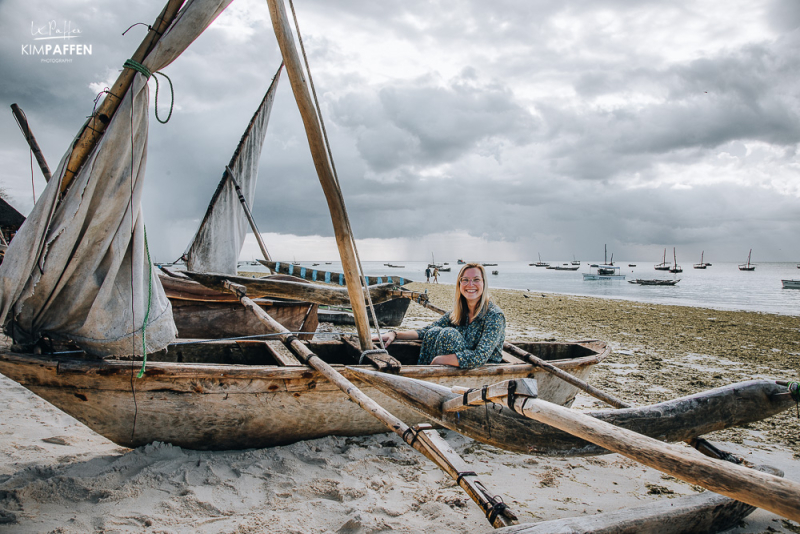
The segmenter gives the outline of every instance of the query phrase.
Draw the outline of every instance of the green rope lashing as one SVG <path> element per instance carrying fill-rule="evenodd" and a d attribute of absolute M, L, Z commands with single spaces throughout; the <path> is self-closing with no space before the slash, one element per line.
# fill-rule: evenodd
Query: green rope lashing
<path fill-rule="evenodd" d="M 174 89 L 170 78 L 166 74 L 159 72 L 151 73 L 151 71 L 141 64 L 131 59 L 125 61 L 123 66 L 126 68 L 130 68 L 142 74 L 148 79 L 152 76 L 156 83 L 155 106 L 155 114 L 156 118 L 160 123 L 165 124 L 170 120 L 174 106 Z M 158 74 L 166 78 L 169 83 L 171 94 L 171 102 L 168 117 L 162 121 L 158 115 L 158 104 L 159 84 L 158 79 L 153 74 Z"/>
<path fill-rule="evenodd" d="M 148 292 L 147 305 L 143 322 L 142 329 L 143 357 L 142 366 L 136 378 L 142 378 L 144 374 L 147 358 L 146 332 L 146 328 L 149 318 L 151 308 L 152 292 L 152 264 L 147 240 L 146 227 L 144 227 L 144 243 L 147 256 L 148 274 Z"/>

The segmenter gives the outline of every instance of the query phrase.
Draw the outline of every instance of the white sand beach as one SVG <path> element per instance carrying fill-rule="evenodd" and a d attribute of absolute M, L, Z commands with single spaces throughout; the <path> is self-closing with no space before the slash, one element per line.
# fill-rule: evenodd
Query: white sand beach
<path fill-rule="evenodd" d="M 158 443 L 132 450 L 115 445 L 7 378 L 0 378 L 0 533 L 256 533 L 487 532 L 493 530 L 478 508 L 454 482 L 392 433 L 351 438 L 331 437 L 262 450 L 198 452 Z M 495 300 L 507 311 L 510 339 L 572 339 L 594 337 L 610 342 L 615 350 L 591 375 L 592 384 L 638 404 L 647 404 L 750 378 L 797 380 L 800 339 L 796 317 L 647 305 L 627 302 L 498 290 Z M 614 454 L 585 458 L 548 458 L 514 454 L 481 444 L 449 431 L 440 432 L 474 469 L 486 487 L 503 498 L 524 523 L 605 512 L 703 491 L 699 488 Z M 752 462 L 782 468 L 787 478 L 800 482 L 800 446 L 797 416 L 792 409 L 769 421 L 708 436 L 714 442 Z M 759 509 L 731 533 L 800 532 L 800 525 Z M 453 287 L 416 284 L 429 289 L 435 304 L 447 307 Z M 412 305 L 405 325 L 421 324 L 435 316 Z M 578 397 L 577 408 L 600 407 L 601 403 L 583 394 Z"/>

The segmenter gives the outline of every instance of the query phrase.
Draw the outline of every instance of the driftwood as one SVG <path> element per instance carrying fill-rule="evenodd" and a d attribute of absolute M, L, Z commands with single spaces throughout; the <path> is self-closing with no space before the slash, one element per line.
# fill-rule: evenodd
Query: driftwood
<path fill-rule="evenodd" d="M 709 534 L 725 531 L 732 528 L 754 511 L 755 507 L 712 492 L 705 492 L 672 499 L 664 499 L 644 505 L 624 508 L 616 511 L 547 521 L 531 524 L 522 524 L 493 530 L 503 534 L 549 534 L 558 533 L 581 534 L 695 534 L 700 533 Z M 759 466 L 755 469 L 779 476 L 783 476 L 780 470 L 767 466 Z"/>
<path fill-rule="evenodd" d="M 271 279 L 258 279 L 213 273 L 200 273 L 185 271 L 184 273 L 192 279 L 209 288 L 219 291 L 225 291 L 225 280 L 244 286 L 251 297 L 260 297 L 283 298 L 310 302 L 323 305 L 344 306 L 352 307 L 349 293 L 344 288 L 323 286 L 324 285 Z M 393 284 L 383 284 L 376 286 L 370 286 L 369 290 L 373 303 L 385 302 L 392 298 Z M 360 298 L 361 304 L 365 303 L 365 298 Z"/>
<path fill-rule="evenodd" d="M 504 395 L 501 391 L 484 396 L 489 401 L 502 404 L 527 417 L 562 430 L 685 481 L 748 504 L 755 506 L 796 521 L 800 521 L 800 483 L 792 481 L 727 462 L 695 454 L 691 450 L 668 444 L 597 419 L 571 409 L 555 405 L 544 400 L 522 394 L 510 396 L 508 388 Z M 512 385 L 521 390 L 516 381 L 507 381 L 506 385 Z"/>
<path fill-rule="evenodd" d="M 516 517 L 506 506 L 496 507 L 498 503 L 483 487 L 472 470 L 450 461 L 455 457 L 460 461 L 455 452 L 448 448 L 441 450 L 437 446 L 438 433 L 425 428 L 411 428 L 383 408 L 310 350 L 245 295 L 247 289 L 230 282 L 226 282 L 227 289 L 235 292 L 244 306 L 255 314 L 268 331 L 281 334 L 281 339 L 302 361 L 322 374 L 349 396 L 351 400 L 378 419 L 410 445 L 430 459 L 456 480 L 467 493 L 481 508 L 495 527 L 500 527 L 516 524 Z"/>
<path fill-rule="evenodd" d="M 351 372 L 363 380 L 367 381 L 389 396 L 408 405 L 438 424 L 472 438 L 503 449 L 521 453 L 554 456 L 580 456 L 606 454 L 608 450 L 589 441 L 526 418 L 510 410 L 495 405 L 445 413 L 442 408 L 447 402 L 462 402 L 463 396 L 443 386 L 422 380 L 352 368 Z M 792 407 L 794 403 L 786 388 L 771 381 L 757 380 L 735 384 L 648 406 L 623 409 L 611 409 L 585 412 L 587 416 L 661 440 L 674 442 L 682 441 L 725 428 L 740 426 L 766 418 Z M 549 396 L 547 383 L 539 379 L 539 397 Z"/>

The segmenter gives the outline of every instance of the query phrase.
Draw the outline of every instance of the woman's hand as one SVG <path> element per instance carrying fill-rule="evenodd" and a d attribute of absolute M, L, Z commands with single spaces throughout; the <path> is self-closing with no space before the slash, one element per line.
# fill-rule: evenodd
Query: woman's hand
<path fill-rule="evenodd" d="M 384 346 L 388 347 L 391 343 L 397 339 L 397 331 L 390 331 L 382 334 L 381 336 Z M 378 336 L 373 333 L 372 338 L 372 342 L 378 342 Z"/>
<path fill-rule="evenodd" d="M 430 365 L 447 365 L 457 367 L 459 367 L 459 362 L 457 356 L 454 354 L 448 354 L 446 355 L 441 355 L 437 356 L 431 361 Z"/>

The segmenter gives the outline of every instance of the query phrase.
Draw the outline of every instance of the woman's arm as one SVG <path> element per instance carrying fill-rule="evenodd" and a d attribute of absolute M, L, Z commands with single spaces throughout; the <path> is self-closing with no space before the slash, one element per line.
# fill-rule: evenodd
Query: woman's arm
<path fill-rule="evenodd" d="M 384 332 L 381 336 L 383 340 L 384 346 L 389 346 L 393 342 L 398 339 L 403 340 L 418 340 L 419 338 L 418 331 L 410 330 L 408 331 L 392 331 Z M 372 341 L 378 341 L 377 335 L 373 334 Z"/>
<path fill-rule="evenodd" d="M 437 356 L 431 361 L 430 365 L 448 365 L 450 366 L 459 367 L 459 360 L 456 354 L 449 354 L 445 355 L 441 355 Z"/>

